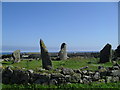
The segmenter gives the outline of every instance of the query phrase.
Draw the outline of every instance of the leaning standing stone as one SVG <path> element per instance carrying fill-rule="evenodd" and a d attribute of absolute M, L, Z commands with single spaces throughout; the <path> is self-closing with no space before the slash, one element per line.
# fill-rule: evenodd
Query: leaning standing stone
<path fill-rule="evenodd" d="M 13 52 L 13 55 L 14 63 L 16 63 L 20 62 L 20 50 L 17 50 Z"/>
<path fill-rule="evenodd" d="M 43 68 L 48 70 L 52 68 L 52 63 L 47 49 L 43 41 L 41 39 L 40 41 L 40 45 L 41 51 L 42 65 Z"/>
<path fill-rule="evenodd" d="M 62 42 L 61 49 L 59 52 L 59 54 L 58 54 L 60 59 L 62 60 L 66 60 L 68 58 L 66 49 L 66 45 L 67 44 L 63 43 Z"/>
<path fill-rule="evenodd" d="M 112 45 L 108 44 L 100 51 L 100 63 L 102 63 L 109 62 L 111 59 L 111 46 Z"/>

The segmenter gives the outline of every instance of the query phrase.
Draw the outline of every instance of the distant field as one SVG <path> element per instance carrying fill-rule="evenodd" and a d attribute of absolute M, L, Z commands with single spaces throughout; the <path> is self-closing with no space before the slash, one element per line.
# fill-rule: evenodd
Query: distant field
<path fill-rule="evenodd" d="M 92 70 L 97 70 L 98 69 L 98 65 L 99 66 L 109 67 L 113 65 L 111 62 L 110 62 L 103 64 L 98 64 L 99 58 L 70 58 L 70 59 L 58 61 L 52 61 L 53 67 L 55 69 L 61 67 L 69 68 L 74 69 L 78 69 L 82 67 L 88 66 L 89 68 L 87 69 Z M 7 62 L 5 61 L 1 62 L 3 66 L 3 67 L 10 66 L 21 68 L 31 69 L 35 70 L 41 68 L 42 68 L 42 61 L 40 60 L 34 60 L 30 61 L 26 60 L 22 60 L 20 63 L 16 63 L 12 64 L 12 62 Z"/>

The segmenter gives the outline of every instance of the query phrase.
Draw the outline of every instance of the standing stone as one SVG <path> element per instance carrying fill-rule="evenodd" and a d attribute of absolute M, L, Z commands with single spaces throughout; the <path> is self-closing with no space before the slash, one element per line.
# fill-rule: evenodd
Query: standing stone
<path fill-rule="evenodd" d="M 100 63 L 102 63 L 109 62 L 111 59 L 111 46 L 112 45 L 108 44 L 100 51 Z"/>
<path fill-rule="evenodd" d="M 42 67 L 47 70 L 51 69 L 52 67 L 52 63 L 47 49 L 43 41 L 40 39 L 40 43 L 41 53 L 42 63 Z"/>
<path fill-rule="evenodd" d="M 62 42 L 61 49 L 58 54 L 61 61 L 62 60 L 66 60 L 68 58 L 66 49 L 66 45 L 67 44 L 63 43 Z"/>
<path fill-rule="evenodd" d="M 13 52 L 13 55 L 14 63 L 16 63 L 20 62 L 20 50 L 17 50 Z"/>
<path fill-rule="evenodd" d="M 116 57 L 120 57 L 120 44 L 115 51 L 115 55 Z"/>

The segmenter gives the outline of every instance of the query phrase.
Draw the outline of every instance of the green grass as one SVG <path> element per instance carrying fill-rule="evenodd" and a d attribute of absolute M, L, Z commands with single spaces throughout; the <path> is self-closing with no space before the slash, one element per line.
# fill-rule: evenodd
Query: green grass
<path fill-rule="evenodd" d="M 58 61 L 52 61 L 53 67 L 55 69 L 61 67 L 75 69 L 81 69 L 79 68 L 87 66 L 90 67 L 86 70 L 97 70 L 98 69 L 98 65 L 99 66 L 109 67 L 113 65 L 111 62 L 109 62 L 102 64 L 98 64 L 99 60 L 99 58 L 70 58 L 70 59 Z M 20 61 L 22 62 L 12 64 L 12 62 L 4 62 L 6 61 L 1 62 L 3 66 L 3 67 L 10 66 L 19 68 L 23 68 L 36 70 L 40 68 L 42 68 L 42 61 L 40 60 L 35 60 L 31 61 L 25 60 Z"/>
<path fill-rule="evenodd" d="M 74 84 L 69 84 L 55 85 L 42 85 L 38 84 L 26 85 L 21 84 L 19 85 L 15 84 L 9 85 L 11 84 L 8 85 L 2 84 L 2 88 L 4 89 L 7 88 L 11 89 L 10 88 L 18 89 L 25 88 L 29 88 L 33 89 L 38 88 L 51 88 L 64 89 L 71 88 L 69 89 L 82 88 L 94 88 L 92 89 L 101 88 L 112 88 L 116 89 L 114 88 L 119 89 L 120 87 L 120 82 L 116 83 L 105 83 L 107 84 L 103 83 L 99 83 L 85 84 L 77 84 L 79 83 L 76 84 L 72 83 Z"/>

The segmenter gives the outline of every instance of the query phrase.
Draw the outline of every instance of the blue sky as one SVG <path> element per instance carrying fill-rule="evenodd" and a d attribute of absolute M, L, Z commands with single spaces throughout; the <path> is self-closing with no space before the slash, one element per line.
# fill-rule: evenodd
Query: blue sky
<path fill-rule="evenodd" d="M 49 51 L 59 51 L 59 50 L 61 43 L 65 42 L 67 45 L 68 51 L 99 51 L 103 48 L 105 44 L 109 43 L 112 44 L 114 50 L 117 47 L 118 43 L 118 9 L 117 2 L 81 2 L 77 3 L 71 2 L 63 2 L 59 3 L 51 2 L 47 3 L 39 2 L 35 3 L 25 2 L 20 3 L 20 2 L 16 3 L 12 3 L 4 2 L 2 5 L 3 13 L 2 11 L 3 19 L 2 23 L 3 25 L 2 37 L 3 43 L 3 51 L 13 51 L 17 49 L 19 49 L 22 51 L 34 51 L 39 52 L 39 42 L 40 38 L 44 41 Z"/>

